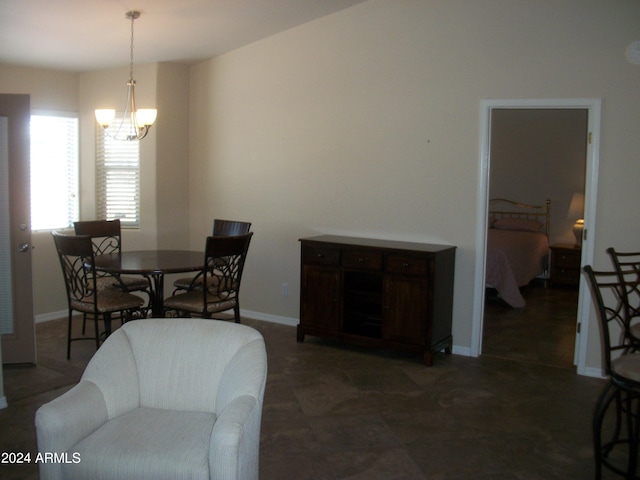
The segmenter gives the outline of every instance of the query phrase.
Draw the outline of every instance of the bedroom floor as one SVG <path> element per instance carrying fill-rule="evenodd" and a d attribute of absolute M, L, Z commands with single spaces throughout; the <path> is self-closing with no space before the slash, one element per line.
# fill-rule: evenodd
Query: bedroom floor
<path fill-rule="evenodd" d="M 512 308 L 495 296 L 488 295 L 485 307 L 482 354 L 488 356 L 563 368 L 573 368 L 578 300 L 578 289 L 568 287 L 552 287 L 546 288 L 540 283 L 532 282 L 532 284 L 520 289 L 527 303 L 523 309 Z"/>
<path fill-rule="evenodd" d="M 477 358 L 438 354 L 432 368 L 423 367 L 420 356 L 359 349 L 330 343 L 308 336 L 304 343 L 296 343 L 295 327 L 244 319 L 244 323 L 261 331 L 267 343 L 269 369 L 263 414 L 260 453 L 260 480 L 299 479 L 435 479 L 564 480 L 593 478 L 590 420 L 595 399 L 605 384 L 603 380 L 576 375 L 572 370 L 488 356 Z M 69 389 L 77 380 L 94 351 L 90 341 L 74 344 L 71 361 L 65 360 L 65 321 L 57 320 L 37 325 L 38 367 L 4 367 L 5 394 L 10 405 L 0 412 L 0 446 L 4 452 L 36 452 L 33 415 L 39 406 Z M 0 479 L 38 479 L 36 465 L 0 465 Z"/>

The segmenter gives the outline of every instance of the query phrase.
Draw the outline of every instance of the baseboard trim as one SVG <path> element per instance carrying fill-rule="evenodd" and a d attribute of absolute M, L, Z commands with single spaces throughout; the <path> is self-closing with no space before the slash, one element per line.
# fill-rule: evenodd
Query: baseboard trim
<path fill-rule="evenodd" d="M 471 357 L 471 349 L 468 347 L 464 347 L 453 345 L 452 348 L 452 354 L 454 354 L 462 356 Z"/>
<path fill-rule="evenodd" d="M 52 312 L 44 314 L 35 315 L 34 319 L 36 324 L 60 319 L 61 318 L 66 318 L 68 314 L 68 310 L 63 310 L 56 312 Z"/>
<path fill-rule="evenodd" d="M 258 320 L 266 321 L 272 323 L 280 324 L 294 327 L 298 325 L 299 321 L 297 318 L 286 317 L 269 314 L 253 311 L 245 310 L 241 310 L 241 316 Z"/>
<path fill-rule="evenodd" d="M 7 401 L 6 396 L 2 396 L 1 398 L 0 396 L 0 409 L 3 409 L 8 407 L 8 405 Z"/>
<path fill-rule="evenodd" d="M 607 378 L 603 373 L 602 369 L 598 368 L 590 367 L 586 367 L 582 373 L 581 374 L 585 376 L 597 378 L 605 379 Z"/>
<path fill-rule="evenodd" d="M 248 310 L 241 310 L 241 316 L 257 320 L 289 326 L 296 327 L 299 322 L 298 318 L 287 317 Z M 64 311 L 52 312 L 45 314 L 35 315 L 35 323 L 41 323 L 66 317 L 68 313 L 65 309 Z M 453 354 L 462 356 L 471 357 L 471 348 L 461 346 L 453 345 L 452 350 Z M 583 375 L 602 378 L 602 374 L 600 370 L 595 368 L 588 368 Z"/>

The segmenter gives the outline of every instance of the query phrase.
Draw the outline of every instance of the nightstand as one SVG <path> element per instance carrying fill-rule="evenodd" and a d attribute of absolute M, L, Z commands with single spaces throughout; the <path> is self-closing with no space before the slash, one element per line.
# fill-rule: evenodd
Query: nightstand
<path fill-rule="evenodd" d="M 551 285 L 578 286 L 580 278 L 581 254 L 581 248 L 573 245 L 565 244 L 554 244 L 550 246 L 551 252 L 551 260 L 550 279 Z"/>

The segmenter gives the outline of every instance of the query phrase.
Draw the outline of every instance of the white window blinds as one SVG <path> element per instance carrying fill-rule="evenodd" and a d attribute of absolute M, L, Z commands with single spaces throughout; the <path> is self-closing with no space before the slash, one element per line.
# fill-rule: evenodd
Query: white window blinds
<path fill-rule="evenodd" d="M 79 144 L 78 139 L 78 117 L 51 115 L 32 115 L 30 119 L 30 176 L 31 222 L 32 230 L 41 230 L 70 227 L 78 219 L 79 205 L 78 190 L 79 186 L 78 173 Z"/>
<path fill-rule="evenodd" d="M 140 221 L 140 180 L 139 141 L 132 141 L 116 140 L 105 134 L 103 128 L 96 124 L 96 208 L 97 218 L 111 220 L 119 218 L 123 227 L 139 227 Z M 125 122 L 123 128 L 127 126 Z"/>

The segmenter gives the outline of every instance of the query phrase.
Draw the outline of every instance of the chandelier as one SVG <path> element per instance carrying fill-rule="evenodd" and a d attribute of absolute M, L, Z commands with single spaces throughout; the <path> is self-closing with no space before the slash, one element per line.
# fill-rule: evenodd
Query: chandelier
<path fill-rule="evenodd" d="M 98 124 L 102 126 L 106 134 L 117 140 L 126 140 L 130 141 L 143 139 L 147 135 L 156 118 L 157 114 L 157 109 L 136 109 L 135 98 L 135 87 L 136 83 L 133 77 L 134 32 L 134 21 L 141 16 L 139 11 L 129 11 L 125 15 L 131 22 L 130 61 L 129 79 L 127 83 L 127 98 L 124 110 L 123 117 L 117 121 L 115 126 L 111 126 L 115 118 L 116 112 L 114 109 L 99 109 L 95 110 L 95 114 Z"/>

